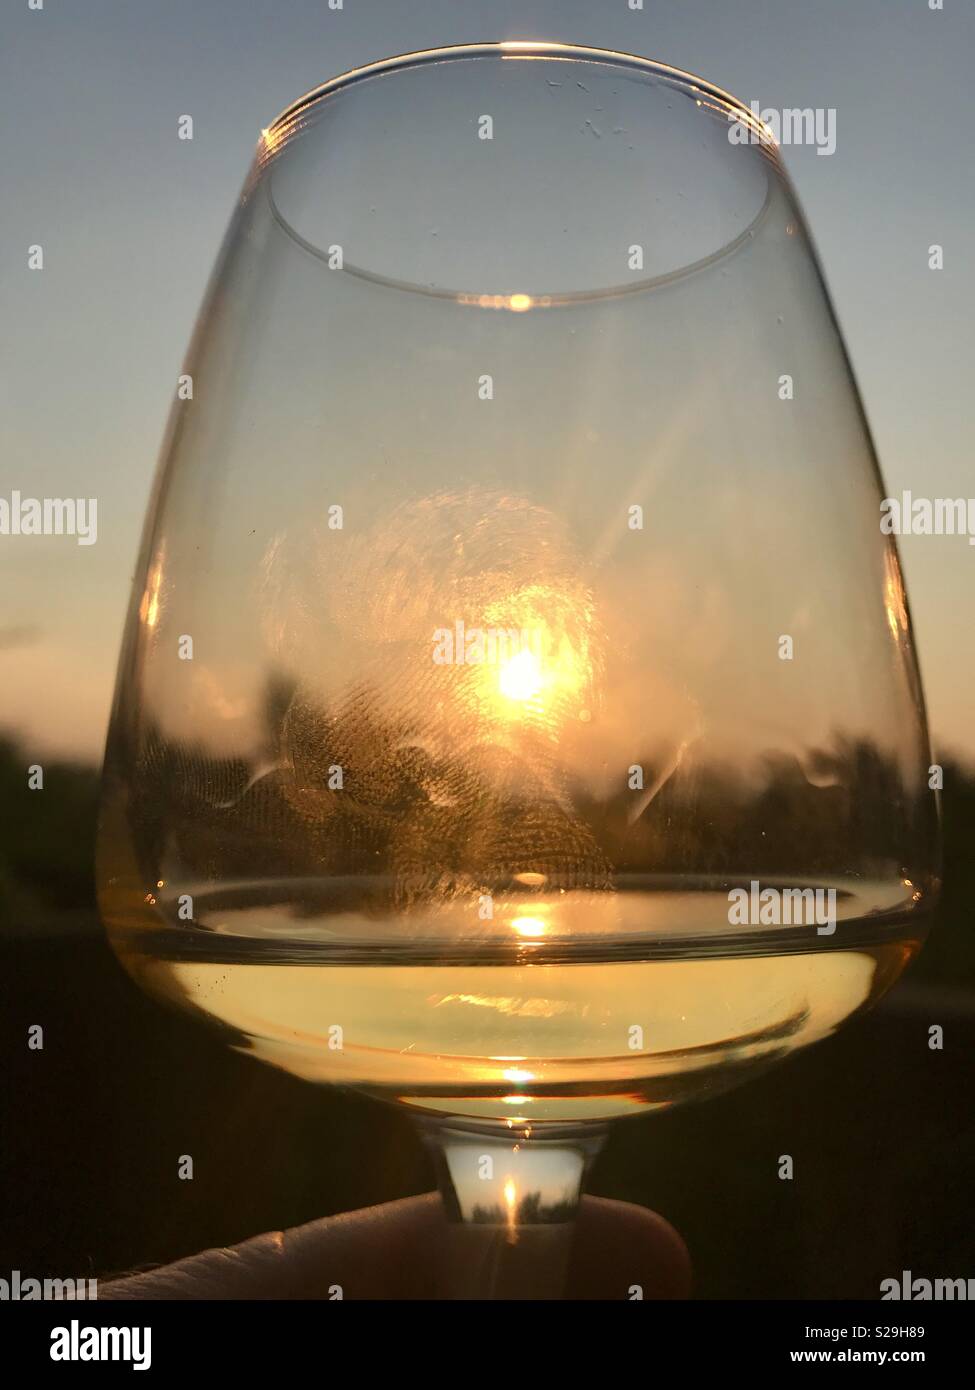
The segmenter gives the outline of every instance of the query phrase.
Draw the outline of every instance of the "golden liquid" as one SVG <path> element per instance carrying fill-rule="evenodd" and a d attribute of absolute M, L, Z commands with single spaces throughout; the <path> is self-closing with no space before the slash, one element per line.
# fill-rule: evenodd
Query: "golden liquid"
<path fill-rule="evenodd" d="M 827 939 L 801 926 L 744 932 L 727 925 L 727 892 L 672 892 L 573 896 L 510 909 L 474 937 L 462 933 L 455 912 L 420 922 L 376 923 L 351 914 L 316 916 L 240 897 L 203 915 L 209 927 L 151 929 L 144 908 L 138 925 L 113 913 L 110 894 L 103 904 L 120 957 L 137 981 L 154 993 L 225 1027 L 229 1044 L 308 1080 L 351 1087 L 432 1110 L 498 1120 L 567 1122 L 621 1116 L 714 1094 L 829 1033 L 888 989 L 917 950 L 921 933 L 916 923 L 862 915 L 863 893 L 844 892 L 835 934 Z"/>

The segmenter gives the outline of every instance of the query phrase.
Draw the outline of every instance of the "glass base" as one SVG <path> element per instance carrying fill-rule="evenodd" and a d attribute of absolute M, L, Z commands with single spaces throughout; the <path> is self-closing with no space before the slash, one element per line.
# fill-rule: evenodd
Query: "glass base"
<path fill-rule="evenodd" d="M 437 1282 L 437 1296 L 446 1299 L 558 1299 L 564 1295 L 576 1217 L 586 1174 L 607 1133 L 602 1124 L 570 1129 L 556 1125 L 539 1130 L 525 1124 L 508 1127 L 465 1125 L 428 1118 L 423 1123 L 424 1137 L 435 1156 L 448 1225 Z"/>

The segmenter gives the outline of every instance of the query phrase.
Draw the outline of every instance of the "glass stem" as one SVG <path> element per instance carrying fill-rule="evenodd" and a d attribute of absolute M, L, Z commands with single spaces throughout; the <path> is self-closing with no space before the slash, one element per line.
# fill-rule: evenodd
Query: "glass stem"
<path fill-rule="evenodd" d="M 605 1138 L 605 1125 L 535 1127 L 521 1120 L 505 1126 L 431 1118 L 423 1122 L 423 1135 L 434 1156 L 447 1219 L 447 1230 L 437 1283 L 437 1296 L 446 1299 L 557 1299 L 564 1295 L 575 1222 L 585 1177 Z"/>

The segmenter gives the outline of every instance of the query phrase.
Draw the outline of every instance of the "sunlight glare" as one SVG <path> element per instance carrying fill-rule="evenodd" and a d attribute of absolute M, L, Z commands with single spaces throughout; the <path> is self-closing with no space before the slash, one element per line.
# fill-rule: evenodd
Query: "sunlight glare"
<path fill-rule="evenodd" d="M 538 657 L 530 649 L 524 648 L 502 666 L 499 677 L 499 686 L 502 694 L 509 699 L 524 702 L 536 697 L 542 688 L 542 676 Z"/>

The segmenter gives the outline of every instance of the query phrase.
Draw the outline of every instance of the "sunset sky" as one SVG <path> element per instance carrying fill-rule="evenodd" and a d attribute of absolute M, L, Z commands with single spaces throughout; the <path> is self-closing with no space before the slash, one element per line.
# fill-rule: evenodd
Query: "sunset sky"
<path fill-rule="evenodd" d="M 889 495 L 973 496 L 971 354 L 975 201 L 970 166 L 970 68 L 975 36 L 975 9 L 951 1 L 935 12 L 922 0 L 739 0 L 732 6 L 694 0 L 629 9 L 626 0 L 414 0 L 348 0 L 335 12 L 322 0 L 92 0 L 72 8 L 47 0 L 40 11 L 11 0 L 0 17 L 0 103 L 6 136 L 0 148 L 4 208 L 0 238 L 0 307 L 6 329 L 0 354 L 0 495 L 98 498 L 98 544 L 80 547 L 73 537 L 0 537 L 0 731 L 20 734 L 29 752 L 100 757 L 142 518 L 168 409 L 203 289 L 261 130 L 298 95 L 341 71 L 396 53 L 458 43 L 508 38 L 540 38 L 629 51 L 683 67 L 762 107 L 836 108 L 836 152 L 825 158 L 806 146 L 783 150 L 817 244 L 869 418 Z M 975 552 L 964 536 L 909 537 L 901 542 L 936 750 L 974 757 Z M 28 270 L 28 246 L 43 245 L 44 270 Z M 928 269 L 930 245 L 944 246 L 944 270 Z M 194 117 L 193 141 L 176 138 L 182 114 Z"/>

